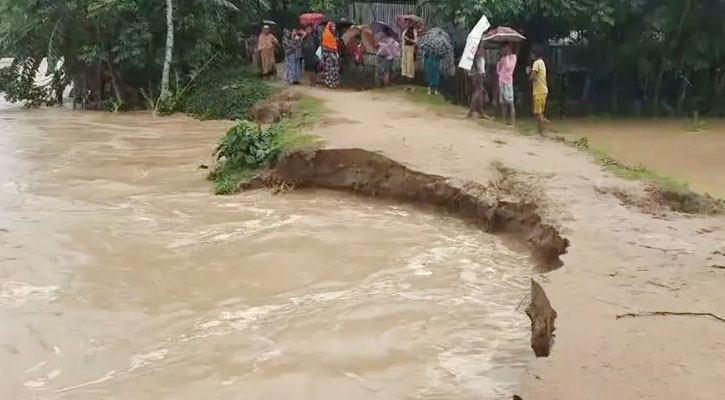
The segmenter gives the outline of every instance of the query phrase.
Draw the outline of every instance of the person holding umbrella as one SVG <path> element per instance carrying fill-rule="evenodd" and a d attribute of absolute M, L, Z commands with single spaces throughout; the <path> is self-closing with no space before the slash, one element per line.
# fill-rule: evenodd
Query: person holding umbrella
<path fill-rule="evenodd" d="M 500 43 L 502 47 L 502 55 L 497 64 L 497 76 L 499 84 L 499 104 L 501 108 L 503 116 L 509 125 L 515 124 L 515 117 L 513 75 L 517 61 L 517 57 L 513 47 L 515 43 L 520 43 L 526 39 L 523 35 L 509 27 L 501 26 L 485 32 L 482 41 L 492 43 Z M 510 121 L 507 117 L 506 109 L 510 109 Z"/>
<path fill-rule="evenodd" d="M 515 108 L 514 99 L 513 76 L 517 61 L 517 55 L 513 52 L 511 43 L 503 43 L 502 48 L 502 55 L 497 64 L 497 71 L 499 86 L 499 100 L 502 116 L 507 121 L 507 125 L 512 126 L 515 124 Z M 507 108 L 510 112 L 510 121 L 508 118 Z"/>
<path fill-rule="evenodd" d="M 406 19 L 406 26 L 401 35 L 402 46 L 401 75 L 410 79 L 415 79 L 415 55 L 418 42 L 418 30 L 414 22 Z"/>
<path fill-rule="evenodd" d="M 431 28 L 423 37 L 420 41 L 419 47 L 423 55 L 426 79 L 428 84 L 428 94 L 438 94 L 441 77 L 441 69 L 448 69 L 453 61 L 453 47 L 449 35 L 443 30 L 439 28 Z"/>
<path fill-rule="evenodd" d="M 311 85 L 316 85 L 319 61 L 316 54 L 317 50 L 320 46 L 320 41 L 314 30 L 313 25 L 308 25 L 306 28 L 306 34 L 303 40 L 302 46 L 302 50 L 304 62 L 304 70 L 308 72 Z"/>
<path fill-rule="evenodd" d="M 393 67 L 396 59 L 400 58 L 400 46 L 396 40 L 389 36 L 383 36 L 378 42 L 378 48 L 377 53 L 379 65 L 382 71 L 382 79 L 383 87 L 388 87 L 390 84 Z"/>

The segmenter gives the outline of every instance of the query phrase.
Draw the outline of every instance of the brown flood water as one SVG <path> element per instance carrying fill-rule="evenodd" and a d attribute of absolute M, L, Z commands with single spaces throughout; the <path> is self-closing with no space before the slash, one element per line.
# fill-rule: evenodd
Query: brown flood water
<path fill-rule="evenodd" d="M 707 120 L 701 132 L 688 130 L 688 121 L 683 119 L 591 121 L 590 120 L 555 121 L 553 128 L 564 134 L 579 137 L 586 136 L 593 147 L 608 152 L 616 159 L 633 166 L 642 165 L 659 173 L 688 183 L 692 190 L 702 193 L 709 193 L 716 197 L 725 199 L 725 135 L 725 120 L 719 119 Z"/>
<path fill-rule="evenodd" d="M 228 197 L 213 196 L 198 164 L 207 161 L 216 141 L 230 124 L 221 122 L 200 122 L 181 117 L 154 118 L 146 113 L 118 115 L 51 109 L 29 111 L 0 106 L 0 377 L 0 391 L 7 399 L 416 399 L 508 399 L 530 359 L 528 320 L 517 306 L 528 290 L 532 267 L 527 256 L 509 250 L 500 240 L 451 217 L 408 206 L 360 199 L 331 192 L 301 192 L 277 196 L 261 191 Z"/>

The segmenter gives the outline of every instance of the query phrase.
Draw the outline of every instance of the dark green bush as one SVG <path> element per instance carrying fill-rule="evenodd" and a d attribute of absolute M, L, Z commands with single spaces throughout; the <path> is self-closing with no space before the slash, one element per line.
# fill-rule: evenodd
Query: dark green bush
<path fill-rule="evenodd" d="M 229 130 L 218 146 L 216 155 L 217 159 L 217 163 L 223 163 L 234 168 L 255 169 L 267 165 L 276 158 L 280 151 L 279 147 L 276 143 L 276 131 L 272 129 L 266 131 L 260 132 L 255 124 L 246 120 L 242 120 L 235 126 Z"/>
<path fill-rule="evenodd" d="M 255 124 L 247 120 L 243 120 L 229 130 L 218 146 L 216 152 L 215 165 L 210 176 L 215 182 L 215 193 L 220 194 L 230 194 L 236 192 L 244 182 L 252 177 L 255 170 L 268 165 L 276 159 L 281 152 L 277 137 L 278 131 L 273 128 L 260 133 Z"/>
<path fill-rule="evenodd" d="M 251 109 L 258 101 L 266 99 L 275 91 L 270 85 L 263 81 L 251 70 L 244 68 L 225 68 L 206 72 L 197 78 L 194 87 L 186 97 L 179 102 L 181 110 L 199 119 L 242 119 L 249 118 Z"/>

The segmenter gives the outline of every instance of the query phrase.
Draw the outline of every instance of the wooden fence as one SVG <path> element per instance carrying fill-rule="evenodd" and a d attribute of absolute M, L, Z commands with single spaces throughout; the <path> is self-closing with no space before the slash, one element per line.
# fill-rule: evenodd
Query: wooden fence
<path fill-rule="evenodd" d="M 436 3 L 431 1 L 414 3 L 404 2 L 372 2 L 359 1 L 349 4 L 347 12 L 348 18 L 359 24 L 368 24 L 378 20 L 390 24 L 394 24 L 395 16 L 401 14 L 413 14 L 422 18 L 427 26 L 431 27 L 435 26 L 445 28 L 452 27 L 452 24 L 446 20 L 440 12 Z"/>

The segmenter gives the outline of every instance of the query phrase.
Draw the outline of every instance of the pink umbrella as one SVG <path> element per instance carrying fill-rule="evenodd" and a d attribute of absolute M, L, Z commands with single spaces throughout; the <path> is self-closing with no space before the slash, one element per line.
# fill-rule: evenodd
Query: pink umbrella
<path fill-rule="evenodd" d="M 499 43 L 508 42 L 523 42 L 526 38 L 521 34 L 515 30 L 508 27 L 502 26 L 490 30 L 485 33 L 481 41 L 486 41 Z"/>
<path fill-rule="evenodd" d="M 395 16 L 395 21 L 398 27 L 402 30 L 407 27 L 407 23 L 412 23 L 414 28 L 420 31 L 424 29 L 425 24 L 423 20 L 419 17 L 415 15 L 411 14 L 400 14 Z"/>
<path fill-rule="evenodd" d="M 304 26 L 311 25 L 316 25 L 322 22 L 326 19 L 325 15 L 321 13 L 307 13 L 299 15 L 300 24 Z"/>

